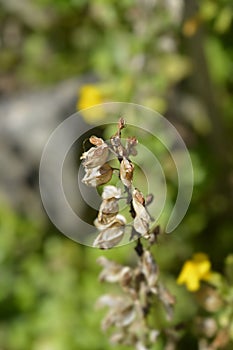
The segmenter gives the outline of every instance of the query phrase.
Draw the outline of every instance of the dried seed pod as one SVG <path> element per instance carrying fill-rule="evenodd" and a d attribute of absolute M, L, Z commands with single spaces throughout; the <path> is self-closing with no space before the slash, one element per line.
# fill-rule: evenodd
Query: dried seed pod
<path fill-rule="evenodd" d="M 123 157 L 123 158 L 120 165 L 120 177 L 123 184 L 127 187 L 131 187 L 132 183 L 133 176 L 134 166 L 126 157 Z"/>
<path fill-rule="evenodd" d="M 113 170 L 109 164 L 107 162 L 100 167 L 90 168 L 86 169 L 86 172 L 84 177 L 82 180 L 82 182 L 86 184 L 88 186 L 96 187 L 100 185 L 104 184 L 111 180 L 112 174 L 113 174 Z"/>
<path fill-rule="evenodd" d="M 93 244 L 94 247 L 98 247 L 102 249 L 109 249 L 117 245 L 121 240 L 123 238 L 126 221 L 123 215 L 118 214 L 116 217 L 114 222 L 106 228 L 102 230 L 95 240 Z"/>
<path fill-rule="evenodd" d="M 83 166 L 87 168 L 87 169 L 99 167 L 103 165 L 107 160 L 109 151 L 108 145 L 101 139 L 97 138 L 93 136 L 89 139 L 92 140 L 92 143 L 98 145 L 95 147 L 91 147 L 88 151 L 83 153 L 80 159 L 83 159 L 83 163 L 82 161 Z"/>

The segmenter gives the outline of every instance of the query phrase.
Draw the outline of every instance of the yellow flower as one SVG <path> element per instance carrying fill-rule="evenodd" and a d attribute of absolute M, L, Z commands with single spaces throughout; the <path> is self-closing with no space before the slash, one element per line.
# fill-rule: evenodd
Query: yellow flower
<path fill-rule="evenodd" d="M 102 92 L 101 89 L 94 85 L 89 84 L 87 85 L 82 86 L 79 92 L 79 98 L 76 105 L 77 110 L 80 110 L 86 122 L 91 123 L 92 123 L 99 120 L 103 118 L 103 109 L 100 107 L 96 109 L 94 108 L 95 109 L 90 108 L 90 107 L 104 103 L 104 97 Z"/>
<path fill-rule="evenodd" d="M 186 286 L 188 290 L 193 292 L 197 291 L 200 287 L 200 281 L 203 280 L 208 280 L 211 276 L 211 264 L 209 260 L 207 255 L 203 253 L 196 253 L 193 257 L 193 259 L 185 262 L 179 276 L 178 275 L 177 283 L 180 284 L 186 284 Z"/>

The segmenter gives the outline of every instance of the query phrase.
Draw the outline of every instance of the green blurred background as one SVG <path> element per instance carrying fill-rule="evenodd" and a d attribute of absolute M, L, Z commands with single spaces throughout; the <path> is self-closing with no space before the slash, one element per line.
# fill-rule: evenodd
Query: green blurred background
<path fill-rule="evenodd" d="M 0 0 L 0 182 L 0 346 L 0 350 L 67 350 L 110 349 L 107 338 L 99 329 L 103 312 L 94 310 L 95 300 L 103 293 L 109 291 L 109 287 L 100 284 L 97 279 L 99 269 L 95 259 L 103 253 L 75 243 L 62 235 L 49 222 L 42 208 L 38 187 L 38 169 L 42 148 L 53 128 L 75 111 L 80 89 L 84 84 L 92 84 L 100 91 L 103 101 L 121 101 L 138 103 L 157 110 L 175 125 L 188 147 L 194 165 L 195 185 L 191 205 L 183 221 L 173 234 L 162 238 L 155 252 L 163 277 L 182 301 L 176 311 L 176 320 L 189 321 L 195 313 L 195 307 L 184 288 L 176 287 L 175 280 L 184 261 L 195 252 L 202 251 L 208 254 L 215 270 L 223 273 L 225 256 L 232 252 L 233 240 L 233 170 L 232 166 L 233 118 L 232 89 L 233 85 L 232 10 L 232 0 L 185 0 L 124 0 L 118 1 L 96 0 Z M 109 257 L 128 264 L 134 263 L 135 255 L 130 245 L 104 253 Z M 168 163 L 167 169 L 168 183 L 172 193 L 175 189 Z M 163 344 L 159 343 L 154 349 L 163 349 Z M 189 348 L 196 349 L 195 341 Z M 179 349 L 188 348 L 181 343 Z"/>

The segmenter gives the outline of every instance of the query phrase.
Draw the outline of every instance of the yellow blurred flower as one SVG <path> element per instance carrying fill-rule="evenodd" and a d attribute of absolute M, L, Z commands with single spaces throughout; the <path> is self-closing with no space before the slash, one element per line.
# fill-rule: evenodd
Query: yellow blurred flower
<path fill-rule="evenodd" d="M 195 253 L 192 260 L 187 260 L 184 264 L 179 276 L 178 275 L 177 283 L 180 284 L 186 284 L 186 286 L 188 290 L 193 292 L 197 291 L 200 287 L 200 281 L 203 280 L 209 280 L 212 274 L 211 273 L 211 263 L 209 260 L 207 255 L 203 253 Z"/>
<path fill-rule="evenodd" d="M 82 86 L 79 92 L 79 98 L 76 105 L 77 110 L 81 111 L 82 115 L 86 121 L 86 122 L 91 123 L 92 123 L 99 120 L 103 118 L 103 114 L 99 112 L 103 112 L 103 111 L 100 105 L 99 108 L 95 109 L 89 108 L 104 103 L 104 97 L 102 92 L 100 88 L 95 85 L 88 84 Z"/>
<path fill-rule="evenodd" d="M 103 103 L 103 98 L 102 94 L 100 90 L 97 86 L 89 84 L 87 85 L 82 86 L 79 92 L 80 95 L 77 104 L 77 109 L 80 110 L 88 108 L 94 106 L 94 105 Z"/>

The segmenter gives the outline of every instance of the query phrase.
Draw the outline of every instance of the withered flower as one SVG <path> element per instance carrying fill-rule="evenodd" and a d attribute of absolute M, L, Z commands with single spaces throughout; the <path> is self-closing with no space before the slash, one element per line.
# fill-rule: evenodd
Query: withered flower
<path fill-rule="evenodd" d="M 120 165 L 120 177 L 122 182 L 126 187 L 130 188 L 132 184 L 133 177 L 134 165 L 125 157 L 123 157 L 123 158 Z"/>
<path fill-rule="evenodd" d="M 85 169 L 86 171 L 84 178 L 83 177 L 82 182 L 89 186 L 95 187 L 106 183 L 111 180 L 112 174 L 113 174 L 113 170 L 109 164 L 107 162 L 100 167 L 98 166 L 94 168 L 89 168 Z"/>
<path fill-rule="evenodd" d="M 145 201 L 143 195 L 138 189 L 134 189 L 133 192 L 132 200 L 134 211 L 135 209 L 136 216 L 134 219 L 134 227 L 137 232 L 143 235 L 144 235 L 148 232 L 149 228 L 149 224 L 151 220 L 149 215 L 145 207 Z"/>
<path fill-rule="evenodd" d="M 111 185 L 109 186 L 105 186 L 104 190 L 102 194 L 103 201 L 100 206 L 98 217 L 98 219 L 96 223 L 96 227 L 100 227 L 100 230 L 102 225 L 108 225 L 114 221 L 119 211 L 118 199 L 120 198 L 121 194 L 121 189 Z"/>
<path fill-rule="evenodd" d="M 111 186 L 105 186 L 102 196 L 103 200 L 100 207 L 98 215 L 98 223 L 102 225 L 107 225 L 115 220 L 116 217 L 119 211 L 118 199 L 120 198 L 121 194 L 121 189 L 118 188 L 110 185 Z"/>
<path fill-rule="evenodd" d="M 108 146 L 101 138 L 97 138 L 96 136 L 91 136 L 89 140 L 90 142 L 96 146 L 91 148 L 87 151 L 83 153 L 80 159 L 83 159 L 83 166 L 88 169 L 102 166 L 107 160 L 109 151 Z"/>
<path fill-rule="evenodd" d="M 98 215 L 98 220 L 100 224 L 104 225 L 108 224 L 113 221 L 114 221 L 119 211 L 119 209 L 118 200 L 114 198 L 110 198 L 112 199 L 104 200 L 103 201 L 101 204 Z"/>
<path fill-rule="evenodd" d="M 108 225 L 101 225 L 96 221 L 94 222 L 96 226 L 98 229 L 102 229 L 101 231 L 95 240 L 93 244 L 94 247 L 98 247 L 102 249 L 109 249 L 115 246 L 120 242 L 123 237 L 125 228 L 126 221 L 125 217 L 119 214 L 118 214 L 113 222 L 112 222 Z"/>

